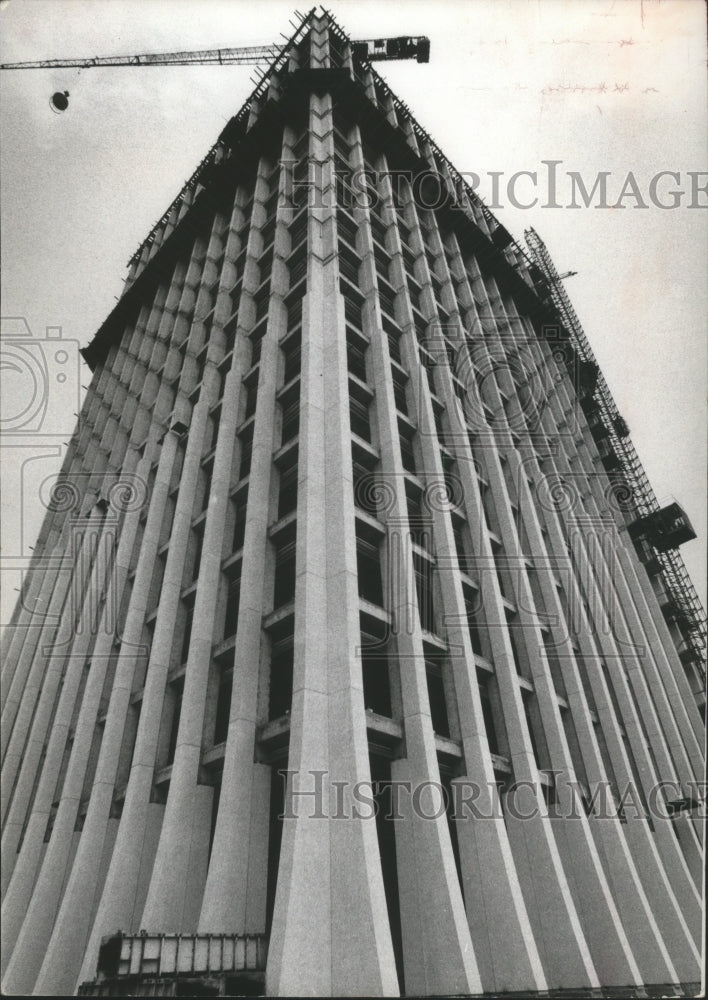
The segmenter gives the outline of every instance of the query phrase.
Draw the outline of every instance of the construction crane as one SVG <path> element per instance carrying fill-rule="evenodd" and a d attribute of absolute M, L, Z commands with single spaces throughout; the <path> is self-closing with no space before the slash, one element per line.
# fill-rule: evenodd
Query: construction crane
<path fill-rule="evenodd" d="M 101 67 L 186 65 L 254 65 L 277 58 L 281 47 L 277 44 L 162 53 L 51 59 L 0 64 L 0 70 L 67 68 L 73 67 L 83 69 Z M 401 36 L 371 40 L 352 41 L 352 52 L 355 58 L 364 61 L 385 61 L 414 59 L 421 64 L 429 62 L 430 42 L 426 36 Z"/>

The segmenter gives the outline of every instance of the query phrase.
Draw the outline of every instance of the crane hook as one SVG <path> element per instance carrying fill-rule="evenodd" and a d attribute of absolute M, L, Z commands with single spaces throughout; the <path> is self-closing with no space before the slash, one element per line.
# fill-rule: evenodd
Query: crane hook
<path fill-rule="evenodd" d="M 70 95 L 68 91 L 61 92 L 57 91 L 52 96 L 49 103 L 51 108 L 54 113 L 59 114 L 65 111 L 68 107 L 69 103 L 68 99 Z"/>

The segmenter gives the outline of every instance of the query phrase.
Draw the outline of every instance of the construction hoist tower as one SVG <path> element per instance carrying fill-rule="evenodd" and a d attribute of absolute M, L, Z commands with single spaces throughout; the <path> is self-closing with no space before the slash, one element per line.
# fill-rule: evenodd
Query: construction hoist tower
<path fill-rule="evenodd" d="M 620 414 L 553 262 L 543 241 L 532 228 L 525 232 L 525 239 L 535 265 L 534 278 L 541 276 L 539 291 L 555 308 L 568 340 L 568 364 L 579 366 L 594 383 L 581 401 L 602 462 L 609 475 L 624 493 L 623 509 L 628 531 L 650 578 L 698 703 L 704 712 L 706 701 L 706 616 L 678 549 L 679 545 L 697 537 L 683 509 L 675 501 L 661 508 L 629 436 L 629 428 Z"/>
<path fill-rule="evenodd" d="M 703 720 L 656 588 L 653 563 L 676 567 L 677 517 L 654 509 L 624 473 L 604 453 L 626 437 L 545 255 L 533 260 L 498 222 L 370 63 L 385 44 L 352 42 L 326 10 L 302 16 L 247 100 L 131 258 L 122 297 L 82 353 L 93 375 L 5 642 L 2 682 L 2 988 L 5 995 L 170 996 L 623 995 L 692 995 L 700 989 Z"/>

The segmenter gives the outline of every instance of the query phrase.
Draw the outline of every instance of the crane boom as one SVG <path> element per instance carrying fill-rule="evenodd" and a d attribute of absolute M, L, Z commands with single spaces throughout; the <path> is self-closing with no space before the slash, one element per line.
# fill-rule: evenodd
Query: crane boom
<path fill-rule="evenodd" d="M 55 59 L 0 64 L 0 69 L 7 70 L 17 69 L 80 68 L 130 66 L 191 65 L 253 65 L 276 58 L 280 50 L 280 45 L 267 45 L 162 53 Z M 353 54 L 359 59 L 369 61 L 389 61 L 415 58 L 419 62 L 428 62 L 430 44 L 428 38 L 421 36 L 401 36 L 403 37 L 352 41 Z"/>

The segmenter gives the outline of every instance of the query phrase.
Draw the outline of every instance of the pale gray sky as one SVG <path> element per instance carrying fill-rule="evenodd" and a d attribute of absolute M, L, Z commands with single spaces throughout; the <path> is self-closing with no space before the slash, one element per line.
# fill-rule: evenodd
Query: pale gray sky
<path fill-rule="evenodd" d="M 561 160 L 558 202 L 569 203 L 566 171 L 579 171 L 590 188 L 598 171 L 608 171 L 608 200 L 615 203 L 630 170 L 647 204 L 651 177 L 663 169 L 681 174 L 678 183 L 664 177 L 657 194 L 669 204 L 669 190 L 690 191 L 688 172 L 706 170 L 705 6 L 702 0 L 449 0 L 376 3 L 331 0 L 330 9 L 353 38 L 426 33 L 431 39 L 431 64 L 393 63 L 378 69 L 459 169 L 482 175 L 480 194 L 491 200 L 491 171 L 503 171 L 499 217 L 518 239 L 530 225 L 544 238 L 560 271 L 579 271 L 566 286 L 660 500 L 673 496 L 684 505 L 700 536 L 681 551 L 705 603 L 705 423 L 706 211 L 687 207 L 689 193 L 676 209 L 637 208 L 628 196 L 622 208 L 545 208 L 544 159 Z M 251 90 L 251 67 L 136 68 L 2 72 L 2 315 L 25 317 L 35 335 L 61 326 L 64 338 L 85 345 L 116 302 L 128 259 Z M 1 4 L 1 61 L 257 44 L 290 32 L 291 4 L 229 0 L 10 0 Z M 33 542 L 43 513 L 38 487 L 55 465 L 48 439 L 30 438 L 23 447 L 2 449 L 5 484 L 2 511 L 6 554 L 19 555 Z M 509 205 L 505 184 L 511 173 L 537 170 L 539 204 L 525 211 Z M 69 378 L 50 402 L 45 422 L 67 440 L 77 407 Z M 53 115 L 48 102 L 54 90 L 70 90 L 70 108 L 64 115 Z M 6 620 L 15 597 L 5 575 L 2 622 Z M 518 199 L 532 198 L 530 180 L 519 180 Z M 19 472 L 33 450 L 40 459 Z M 21 515 L 24 538 L 16 542 Z"/>

